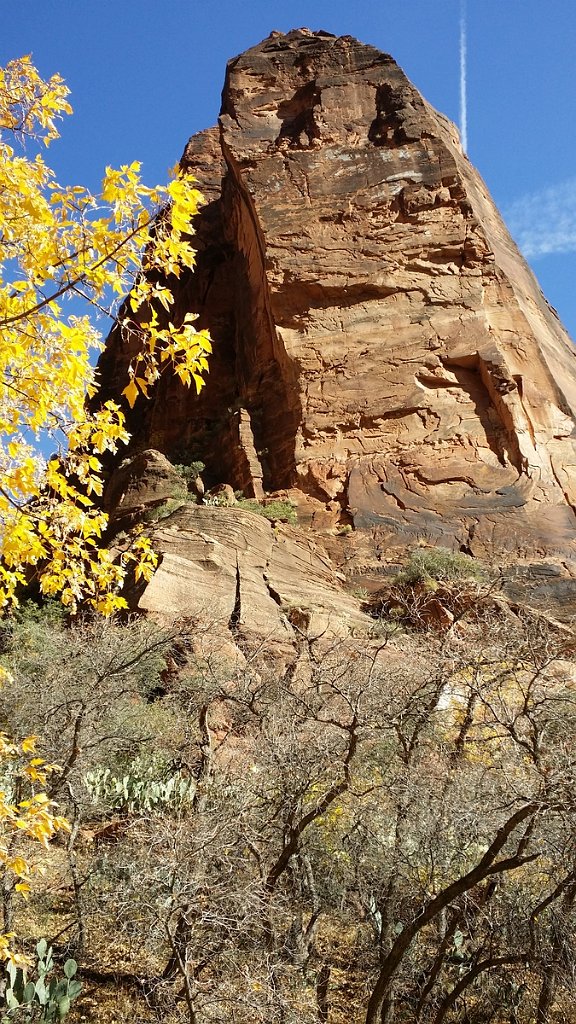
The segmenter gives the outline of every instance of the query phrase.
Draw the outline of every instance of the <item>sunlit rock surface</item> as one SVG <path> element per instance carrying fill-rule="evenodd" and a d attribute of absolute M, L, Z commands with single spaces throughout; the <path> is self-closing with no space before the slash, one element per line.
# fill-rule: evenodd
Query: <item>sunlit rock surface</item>
<path fill-rule="evenodd" d="M 150 404 L 138 403 L 130 418 L 135 448 L 157 448 L 174 462 L 202 459 L 206 487 L 226 482 L 252 496 L 284 489 L 298 502 L 301 523 L 321 535 L 339 523 L 354 526 L 354 543 L 343 540 L 350 566 L 374 570 L 393 550 L 422 539 L 497 561 L 551 559 L 569 576 L 576 526 L 576 364 L 573 346 L 512 241 L 480 177 L 463 154 L 455 127 L 426 103 L 391 57 L 353 39 L 302 30 L 273 35 L 228 64 L 219 125 L 190 139 L 182 163 L 196 176 L 207 201 L 197 220 L 198 270 L 176 284 L 177 312 L 196 311 L 215 339 L 209 381 L 199 398 L 166 375 Z M 100 363 L 105 393 L 117 395 L 130 354 L 115 332 Z M 331 557 L 343 562 L 331 541 Z"/>

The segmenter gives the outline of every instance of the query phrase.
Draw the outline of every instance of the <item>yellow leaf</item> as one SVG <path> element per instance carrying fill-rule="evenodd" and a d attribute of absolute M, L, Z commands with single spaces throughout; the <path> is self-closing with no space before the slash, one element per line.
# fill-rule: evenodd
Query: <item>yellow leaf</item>
<path fill-rule="evenodd" d="M 136 384 L 134 379 L 131 379 L 129 383 L 123 391 L 122 390 L 122 394 L 126 397 L 131 408 L 133 407 L 138 396 L 138 388 Z"/>

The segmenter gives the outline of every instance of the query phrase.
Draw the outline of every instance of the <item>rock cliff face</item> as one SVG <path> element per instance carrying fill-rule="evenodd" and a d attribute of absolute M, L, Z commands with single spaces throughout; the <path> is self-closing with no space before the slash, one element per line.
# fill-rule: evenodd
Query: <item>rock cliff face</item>
<path fill-rule="evenodd" d="M 174 461 L 203 460 L 206 486 L 226 482 L 252 496 L 285 489 L 298 501 L 301 521 L 319 530 L 340 521 L 357 528 L 364 564 L 374 564 L 386 549 L 421 537 L 480 556 L 571 559 L 576 531 L 576 365 L 574 348 L 509 236 L 482 181 L 463 154 L 455 127 L 428 105 L 389 56 L 349 38 L 302 30 L 273 35 L 228 64 L 219 125 L 191 138 L 182 165 L 197 177 L 207 202 L 195 225 L 199 252 L 197 272 L 176 285 L 178 311 L 196 310 L 216 343 L 208 383 L 199 398 L 166 377 L 150 404 L 135 407 L 130 424 L 136 448 L 157 448 Z M 114 333 L 100 364 L 106 392 L 113 394 L 130 355 Z"/>

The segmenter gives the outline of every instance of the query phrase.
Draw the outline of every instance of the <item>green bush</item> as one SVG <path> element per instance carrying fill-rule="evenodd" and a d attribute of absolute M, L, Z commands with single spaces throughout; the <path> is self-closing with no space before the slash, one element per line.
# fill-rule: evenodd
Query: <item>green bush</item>
<path fill-rule="evenodd" d="M 486 576 L 482 567 L 472 558 L 459 552 L 453 552 L 443 546 L 434 548 L 418 549 L 412 552 L 408 562 L 395 579 L 395 583 L 410 585 L 422 584 L 432 580 L 439 582 L 450 582 L 468 579 L 481 580 Z"/>
<path fill-rule="evenodd" d="M 205 466 L 203 462 L 197 460 L 187 464 L 181 463 L 174 465 L 174 468 L 180 476 L 186 483 L 189 489 L 204 470 Z"/>
<path fill-rule="evenodd" d="M 187 491 L 181 495 L 167 499 L 160 504 L 149 509 L 145 512 L 143 517 L 146 522 L 150 523 L 154 523 L 168 517 L 174 512 L 181 508 L 188 501 L 188 493 Z"/>
<path fill-rule="evenodd" d="M 181 722 L 168 705 L 156 700 L 155 695 L 162 691 L 167 662 L 174 643 L 174 634 L 142 618 L 123 623 L 107 620 L 79 621 L 71 627 L 53 621 L 50 614 L 42 616 L 27 605 L 20 621 L 13 620 L 4 639 L 5 649 L 0 660 L 11 674 L 0 691 L 0 724 L 9 735 L 41 734 L 42 756 L 62 766 L 66 785 L 72 785 L 79 798 L 84 791 L 83 778 L 85 773 L 104 764 L 110 766 L 115 775 L 122 776 L 134 756 L 145 750 L 163 751 L 164 738 L 170 747 L 174 735 L 181 740 Z M 52 795 L 57 790 L 63 813 L 69 814 L 62 773 L 54 773 L 51 780 Z"/>
<path fill-rule="evenodd" d="M 262 504 L 255 499 L 240 498 L 238 502 L 238 507 L 258 514 L 271 521 L 278 520 L 293 525 L 297 525 L 297 518 L 296 511 L 293 505 L 289 501 L 275 500 Z"/>

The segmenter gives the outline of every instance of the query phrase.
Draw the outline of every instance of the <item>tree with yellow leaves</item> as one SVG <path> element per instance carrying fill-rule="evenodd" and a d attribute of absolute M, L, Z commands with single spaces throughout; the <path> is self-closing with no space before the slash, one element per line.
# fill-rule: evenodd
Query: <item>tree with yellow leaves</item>
<path fill-rule="evenodd" d="M 58 831 L 70 829 L 67 820 L 55 813 L 55 807 L 44 791 L 48 776 L 58 768 L 38 756 L 36 751 L 37 737 L 30 735 L 17 744 L 6 733 L 0 732 L 0 872 L 3 877 L 3 930 L 0 934 L 0 961 L 8 960 L 17 966 L 25 966 L 28 960 L 12 948 L 11 915 L 11 894 L 15 892 L 25 897 L 30 891 L 30 879 L 32 868 L 28 855 L 21 847 L 27 840 L 32 840 L 46 849 L 49 842 Z M 0 686 L 9 675 L 0 667 Z"/>
<path fill-rule="evenodd" d="M 27 56 L 0 69 L 0 612 L 17 602 L 17 587 L 35 575 L 44 595 L 56 595 L 73 611 L 81 600 L 106 615 L 126 605 L 119 592 L 129 562 L 138 576 L 150 576 L 156 561 L 146 536 L 137 536 L 119 564 L 100 543 L 108 518 L 93 502 L 102 493 L 102 454 L 129 440 L 120 406 L 110 401 L 98 406 L 94 356 L 103 343 L 88 314 L 95 310 L 113 315 L 118 297 L 128 294 L 119 323 L 127 335 L 139 334 L 138 353 L 130 367 L 124 394 L 130 405 L 156 381 L 164 368 L 171 367 L 185 384 L 201 388 L 211 346 L 207 333 L 195 329 L 192 314 L 176 325 L 169 322 L 173 298 L 165 280 L 195 265 L 189 226 L 202 198 L 189 176 L 176 176 L 166 189 L 143 186 L 137 161 L 118 170 L 107 168 L 99 198 L 82 187 L 60 187 L 38 149 L 58 138 L 57 121 L 71 110 L 66 86 L 58 74 L 44 82 Z M 57 831 L 68 827 L 43 790 L 49 774 L 55 769 L 36 754 L 34 736 L 17 742 L 2 732 L 0 736 L 0 861 L 5 890 L 27 895 L 32 867 L 22 843 L 32 839 L 45 847 Z M 0 960 L 19 961 L 12 947 L 5 902 L 4 931 L 0 936 Z M 67 316 L 63 305 L 73 296 L 75 313 Z M 45 461 L 40 452 L 49 445 L 57 453 Z"/>
<path fill-rule="evenodd" d="M 27 56 L 0 69 L 0 610 L 14 604 L 18 587 L 35 574 L 44 595 L 57 595 L 73 611 L 81 600 L 106 615 L 125 605 L 118 593 L 130 561 L 138 576 L 150 577 L 156 561 L 146 536 L 137 536 L 120 564 L 100 543 L 108 518 L 93 502 L 102 491 L 102 454 L 129 440 L 120 406 L 109 400 L 98 407 L 94 355 L 103 343 L 88 314 L 96 310 L 112 315 L 119 296 L 129 294 L 120 314 L 121 328 L 129 339 L 138 332 L 138 352 L 131 365 L 123 394 L 131 406 L 169 366 L 186 385 L 202 386 L 211 344 L 207 332 L 195 330 L 193 314 L 187 314 L 181 323 L 171 323 L 172 295 L 166 281 L 195 264 L 189 226 L 202 198 L 189 175 L 177 175 L 165 189 L 143 186 L 138 162 L 115 169 L 107 168 L 99 198 L 83 187 L 61 187 L 37 150 L 58 137 L 57 121 L 70 111 L 67 88 L 59 75 L 43 81 Z M 87 312 L 67 316 L 63 305 L 72 297 L 85 305 Z M 46 463 L 39 452 L 49 445 L 57 451 Z"/>

